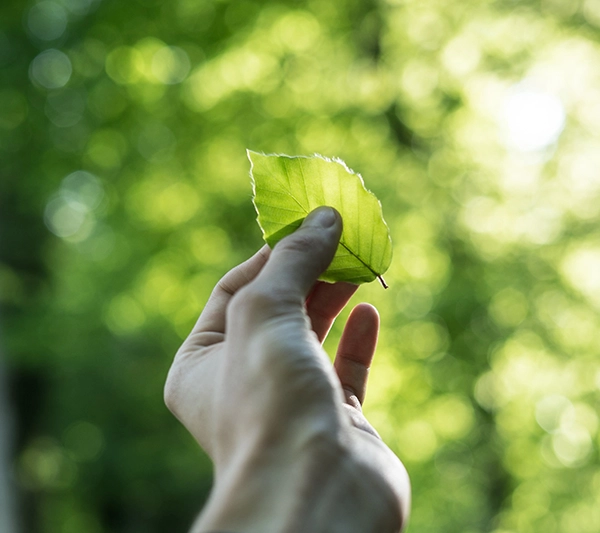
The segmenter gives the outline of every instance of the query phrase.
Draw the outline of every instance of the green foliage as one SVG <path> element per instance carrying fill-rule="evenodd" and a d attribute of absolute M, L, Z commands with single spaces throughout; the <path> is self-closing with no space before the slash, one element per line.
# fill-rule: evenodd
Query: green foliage
<path fill-rule="evenodd" d="M 253 201 L 258 214 L 258 219 L 265 241 L 272 247 L 284 237 L 294 232 L 310 212 L 320 206 L 326 205 L 337 209 L 344 221 L 343 231 L 338 248 L 331 264 L 320 278 L 330 282 L 343 281 L 359 284 L 372 281 L 383 274 L 388 269 L 392 256 L 392 243 L 381 210 L 381 205 L 373 193 L 365 189 L 362 178 L 349 169 L 341 160 L 332 160 L 317 155 L 312 157 L 277 155 L 266 155 L 248 151 L 248 156 L 251 162 L 251 174 L 254 194 Z"/>
<path fill-rule="evenodd" d="M 20 492 L 24 530 L 34 533 L 148 533 L 185 530 L 209 493 L 210 464 L 162 403 L 162 385 L 173 354 L 191 328 L 218 278 L 262 245 L 251 203 L 244 147 L 279 153 L 339 155 L 352 168 L 360 169 L 382 203 L 394 245 L 394 257 L 385 276 L 391 289 L 363 284 L 354 301 L 370 301 L 381 311 L 382 329 L 364 410 L 382 436 L 407 464 L 415 491 L 409 533 L 596 533 L 599 529 L 600 285 L 600 137 L 600 8 L 597 0 L 479 0 L 284 0 L 279 2 L 195 0 L 104 2 L 96 0 L 1 1 L 0 5 L 0 296 L 3 348 L 11 380 L 12 404 L 19 420 L 12 479 Z M 325 346 L 331 353 L 341 331 L 336 324 Z"/>

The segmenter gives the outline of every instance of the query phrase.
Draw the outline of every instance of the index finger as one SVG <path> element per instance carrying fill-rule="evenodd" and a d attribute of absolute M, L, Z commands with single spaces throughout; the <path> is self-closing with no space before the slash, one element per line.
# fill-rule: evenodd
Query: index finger
<path fill-rule="evenodd" d="M 222 277 L 213 290 L 209 299 L 192 331 L 189 339 L 195 346 L 208 346 L 223 340 L 225 329 L 225 321 L 227 305 L 234 294 L 256 277 L 267 261 L 271 251 L 266 244 L 259 251 L 246 261 L 235 267 Z"/>

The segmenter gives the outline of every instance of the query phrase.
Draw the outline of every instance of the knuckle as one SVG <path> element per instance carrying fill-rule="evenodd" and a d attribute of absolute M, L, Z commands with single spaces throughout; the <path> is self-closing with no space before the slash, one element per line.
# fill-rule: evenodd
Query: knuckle
<path fill-rule="evenodd" d="M 267 314 L 277 313 L 282 307 L 290 303 L 290 292 L 277 290 L 271 287 L 258 286 L 257 284 L 249 284 L 236 293 L 232 299 L 230 307 L 231 311 L 239 316 L 250 318 L 255 317 L 260 319 Z"/>
<path fill-rule="evenodd" d="M 269 307 L 273 302 L 273 298 L 271 294 L 252 285 L 248 285 L 236 293 L 231 302 L 231 307 L 242 313 L 255 312 L 264 307 Z"/>

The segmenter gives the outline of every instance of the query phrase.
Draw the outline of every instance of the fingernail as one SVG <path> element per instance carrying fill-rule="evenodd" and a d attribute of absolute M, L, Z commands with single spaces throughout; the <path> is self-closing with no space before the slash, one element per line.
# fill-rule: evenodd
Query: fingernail
<path fill-rule="evenodd" d="M 338 216 L 336 211 L 330 207 L 323 206 L 316 209 L 309 214 L 305 220 L 303 225 L 306 224 L 312 226 L 319 226 L 323 228 L 328 228 L 334 225 Z"/>

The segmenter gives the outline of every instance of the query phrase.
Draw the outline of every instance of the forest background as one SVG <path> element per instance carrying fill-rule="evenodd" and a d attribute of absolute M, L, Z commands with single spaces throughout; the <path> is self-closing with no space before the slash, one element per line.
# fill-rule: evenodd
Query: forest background
<path fill-rule="evenodd" d="M 377 282 L 361 288 L 354 300 L 374 303 L 382 315 L 382 331 L 366 404 L 366 415 L 408 467 L 415 493 L 409 533 L 597 533 L 600 529 L 599 407 L 600 403 L 600 0 L 311 0 L 307 1 L 115 0 L 4 0 L 0 8 L 0 527 L 1 533 L 147 533 L 186 530 L 210 492 L 211 463 L 163 405 L 162 386 L 174 353 L 191 328 L 218 277 L 262 245 L 253 207 L 245 149 L 275 153 L 338 156 L 361 175 L 381 200 L 396 248 L 385 291 Z M 330 353 L 339 337 L 343 316 L 325 344 Z"/>

